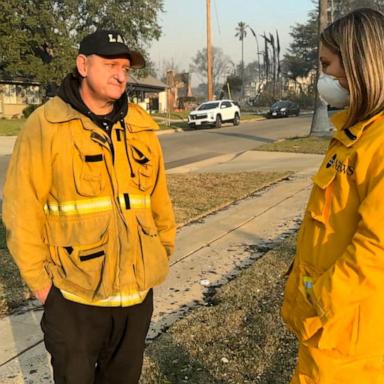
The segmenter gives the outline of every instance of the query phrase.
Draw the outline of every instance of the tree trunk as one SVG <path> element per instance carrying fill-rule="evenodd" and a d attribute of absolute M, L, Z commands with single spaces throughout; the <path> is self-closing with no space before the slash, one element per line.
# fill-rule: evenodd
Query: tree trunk
<path fill-rule="evenodd" d="M 327 136 L 331 134 L 331 128 L 328 117 L 327 105 L 325 104 L 319 96 L 317 89 L 317 82 L 319 77 L 321 65 L 320 62 L 320 54 L 318 54 L 318 66 L 316 82 L 315 93 L 315 107 L 310 133 L 311 136 Z M 322 30 L 327 26 L 328 22 L 328 0 L 319 0 L 319 37 Z M 320 37 L 319 39 L 319 49 L 320 47 Z"/>

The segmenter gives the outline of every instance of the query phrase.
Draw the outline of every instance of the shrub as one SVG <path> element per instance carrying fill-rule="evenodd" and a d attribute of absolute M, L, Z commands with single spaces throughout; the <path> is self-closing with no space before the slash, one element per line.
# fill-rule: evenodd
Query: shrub
<path fill-rule="evenodd" d="M 38 106 L 39 105 L 29 105 L 23 109 L 22 114 L 24 118 L 28 118 L 31 114 Z"/>

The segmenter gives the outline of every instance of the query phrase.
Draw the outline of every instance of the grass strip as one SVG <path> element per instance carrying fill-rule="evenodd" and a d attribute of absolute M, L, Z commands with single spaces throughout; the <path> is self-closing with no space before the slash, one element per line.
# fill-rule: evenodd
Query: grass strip
<path fill-rule="evenodd" d="M 0 136 L 17 136 L 25 122 L 25 119 L 0 119 Z"/>
<path fill-rule="evenodd" d="M 283 276 L 291 261 L 295 251 L 295 235 L 292 235 L 278 246 L 254 262 L 251 266 L 244 270 L 233 280 L 219 289 L 210 301 L 214 305 L 197 307 L 183 318 L 175 322 L 169 329 L 150 344 L 146 350 L 143 374 L 140 384 L 169 384 L 173 383 L 208 384 L 234 384 L 243 383 L 264 384 L 268 383 L 279 384 L 288 383 L 294 367 L 297 348 L 295 339 L 285 328 L 280 319 L 280 310 L 285 279 Z"/>
<path fill-rule="evenodd" d="M 330 141 L 330 137 L 324 137 L 308 136 L 306 137 L 295 137 L 274 142 L 260 145 L 254 150 L 263 151 L 289 152 L 300 153 L 326 154 L 325 153 L 328 147 Z"/>
<path fill-rule="evenodd" d="M 172 174 L 168 175 L 168 184 L 171 197 L 174 206 L 177 224 L 182 225 L 223 207 L 233 202 L 243 198 L 251 194 L 256 191 L 289 175 L 289 172 L 240 172 L 236 173 L 198 173 Z"/>

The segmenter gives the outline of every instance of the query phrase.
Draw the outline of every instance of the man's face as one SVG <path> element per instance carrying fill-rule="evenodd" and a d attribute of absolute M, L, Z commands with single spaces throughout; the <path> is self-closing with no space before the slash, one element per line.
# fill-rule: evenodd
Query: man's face
<path fill-rule="evenodd" d="M 83 77 L 83 86 L 87 88 L 92 98 L 99 101 L 112 102 L 118 100 L 126 89 L 130 64 L 129 59 L 124 57 L 108 57 L 108 58 L 95 55 L 85 56 L 80 54 L 77 59 L 77 66 L 80 73 Z"/>

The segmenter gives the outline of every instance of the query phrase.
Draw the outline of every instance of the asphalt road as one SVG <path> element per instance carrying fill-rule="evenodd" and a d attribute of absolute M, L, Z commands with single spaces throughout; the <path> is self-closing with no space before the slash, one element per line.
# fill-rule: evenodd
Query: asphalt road
<path fill-rule="evenodd" d="M 247 122 L 243 122 L 237 127 L 227 124 L 218 129 L 203 129 L 178 133 L 170 135 L 161 135 L 160 139 L 163 149 L 167 169 L 169 169 L 194 162 L 229 153 L 239 153 L 251 150 L 265 143 L 273 142 L 278 139 L 304 135 L 309 133 L 312 115 L 304 115 L 299 117 L 295 117 L 278 119 Z"/>

